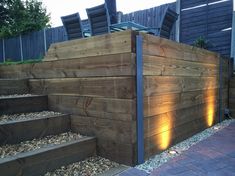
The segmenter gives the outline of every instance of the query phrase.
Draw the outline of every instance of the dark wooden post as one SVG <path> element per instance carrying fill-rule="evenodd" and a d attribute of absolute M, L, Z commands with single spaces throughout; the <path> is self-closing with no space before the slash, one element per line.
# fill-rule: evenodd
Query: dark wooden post
<path fill-rule="evenodd" d="M 117 15 L 116 4 L 116 0 L 105 0 L 105 2 L 107 6 L 109 13 L 111 24 L 113 24 L 117 23 Z"/>

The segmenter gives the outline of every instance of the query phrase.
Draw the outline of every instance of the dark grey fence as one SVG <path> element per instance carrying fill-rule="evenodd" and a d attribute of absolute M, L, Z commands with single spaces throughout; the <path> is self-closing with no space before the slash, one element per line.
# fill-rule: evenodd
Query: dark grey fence
<path fill-rule="evenodd" d="M 209 41 L 209 49 L 220 53 L 226 56 L 230 56 L 231 46 L 231 32 L 232 24 L 233 4 L 233 0 L 227 0 L 223 1 L 219 0 L 181 0 L 180 5 L 181 3 L 180 26 L 180 42 L 189 44 L 193 44 L 198 37 L 202 36 Z"/>
<path fill-rule="evenodd" d="M 61 25 L 60 27 L 46 29 L 17 37 L 8 39 L 0 40 L 0 62 L 7 61 L 16 61 L 42 58 L 45 54 L 46 50 L 49 48 L 50 44 L 67 40 L 64 29 Z M 127 14 L 121 15 L 120 20 L 124 22 L 125 21 L 133 21 L 148 27 L 159 27 L 162 16 L 164 11 L 168 4 L 165 4 L 160 6 L 145 10 L 135 12 Z M 84 28 L 89 28 L 88 20 L 84 20 L 82 21 Z M 168 5 L 173 9 L 175 9 L 175 2 Z M 175 35 L 173 31 L 172 40 Z M 4 47 L 2 46 L 4 42 Z"/>
<path fill-rule="evenodd" d="M 156 7 L 145 10 L 138 11 L 131 13 L 122 15 L 121 20 L 122 21 L 132 21 L 147 27 L 154 27 L 152 28 L 160 27 L 161 24 L 160 24 L 164 14 L 164 12 L 168 6 L 173 10 L 176 10 L 176 3 L 168 3 L 170 4 L 166 4 Z M 172 39 L 175 39 L 175 29 L 172 34 Z"/>
<path fill-rule="evenodd" d="M 180 42 L 191 44 L 200 36 L 203 36 L 210 41 L 212 45 L 209 49 L 220 53 L 229 56 L 231 48 L 231 30 L 223 30 L 232 27 L 232 10 L 233 4 L 232 0 L 229 0 L 218 3 L 221 0 L 180 0 L 181 5 L 180 24 Z M 62 26 L 59 27 L 46 29 L 17 37 L 8 39 L 0 40 L 0 62 L 7 60 L 17 61 L 22 60 L 42 58 L 45 54 L 46 51 L 52 43 L 64 41 L 66 40 L 65 32 Z M 138 11 L 120 16 L 119 21 L 133 21 L 148 27 L 159 27 L 165 8 L 169 5 L 170 8 L 175 9 L 176 7 L 176 3 L 166 4 L 145 10 Z M 83 24 L 85 28 L 89 28 L 88 20 L 83 20 Z M 172 39 L 175 39 L 175 31 L 173 31 Z M 201 7 L 196 8 L 194 7 L 202 5 Z"/>
<path fill-rule="evenodd" d="M 3 62 L 3 60 L 8 61 L 16 61 L 32 59 L 37 59 L 42 58 L 49 47 L 51 43 L 61 42 L 66 40 L 65 32 L 62 26 L 60 27 L 45 29 L 40 31 L 34 32 L 16 37 L 2 40 L 0 40 L 0 62 Z"/>

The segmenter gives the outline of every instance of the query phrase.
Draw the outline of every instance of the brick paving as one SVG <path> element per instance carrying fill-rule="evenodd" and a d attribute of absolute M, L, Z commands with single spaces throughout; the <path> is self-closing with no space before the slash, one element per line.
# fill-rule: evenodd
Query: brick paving
<path fill-rule="evenodd" d="M 235 176 L 235 123 L 233 123 L 206 139 L 196 144 L 186 151 L 179 156 L 172 159 L 158 168 L 154 169 L 151 174 L 148 174 L 135 168 L 131 168 L 118 175 L 123 176 L 148 176 L 146 175 L 153 176 Z"/>
<path fill-rule="evenodd" d="M 174 158 L 160 167 L 154 170 L 149 176 L 235 176 L 235 123 L 233 123 L 226 127 L 205 140 L 200 142 L 192 147 L 188 150 L 183 153 L 179 156 Z"/>

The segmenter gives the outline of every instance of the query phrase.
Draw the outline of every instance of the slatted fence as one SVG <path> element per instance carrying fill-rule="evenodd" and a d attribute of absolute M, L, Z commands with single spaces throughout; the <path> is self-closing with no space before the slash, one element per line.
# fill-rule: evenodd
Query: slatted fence
<path fill-rule="evenodd" d="M 4 39 L 0 40 L 0 62 L 7 61 L 17 61 L 31 59 L 36 59 L 43 58 L 45 54 L 45 53 L 52 43 L 60 42 L 66 40 L 66 37 L 65 32 L 62 26 L 59 27 L 46 29 L 45 29 L 17 37 L 6 39 Z M 4 48 L 3 46 L 4 43 Z"/>
<path fill-rule="evenodd" d="M 140 24 L 147 27 L 153 28 L 160 27 L 162 18 L 167 7 L 171 8 L 172 10 L 176 10 L 176 3 L 168 3 L 170 4 L 166 4 L 152 8 L 144 10 L 134 12 L 127 14 L 122 15 L 121 20 L 121 21 L 125 22 L 126 21 L 132 21 L 136 23 Z M 175 29 L 172 33 L 171 39 L 175 40 Z"/>
<path fill-rule="evenodd" d="M 202 36 L 209 41 L 209 47 L 208 49 L 219 53 L 226 56 L 230 56 L 231 46 L 231 30 L 232 24 L 233 4 L 233 0 L 180 0 L 181 7 L 180 20 L 180 42 L 189 44 L 193 44 L 198 37 Z"/>
<path fill-rule="evenodd" d="M 233 4 L 232 0 L 180 0 L 181 7 L 180 20 L 180 42 L 189 44 L 193 44 L 196 39 L 200 36 L 204 36 L 211 43 L 210 50 L 218 52 L 223 55 L 228 56 L 230 55 L 231 45 L 231 29 L 229 29 L 232 25 L 232 8 Z M 64 41 L 66 40 L 66 35 L 63 27 L 59 25 L 59 27 L 47 29 L 25 35 L 18 37 L 8 39 L 0 40 L 0 62 L 7 60 L 17 61 L 22 60 L 42 58 L 49 47 L 53 43 Z M 171 4 L 166 4 L 156 7 L 127 14 L 121 14 L 119 21 L 132 21 L 148 27 L 159 27 L 163 13 L 167 6 L 174 10 L 176 9 L 176 3 L 169 3 Z M 89 28 L 89 24 L 87 20 L 83 20 L 82 22 L 85 28 Z M 174 30 L 171 38 L 174 40 L 176 35 Z M 200 6 L 196 8 L 195 6 Z"/>

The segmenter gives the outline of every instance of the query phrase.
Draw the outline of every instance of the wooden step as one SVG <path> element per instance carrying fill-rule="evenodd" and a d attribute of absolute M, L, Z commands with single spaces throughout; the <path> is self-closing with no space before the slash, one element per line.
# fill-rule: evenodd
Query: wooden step
<path fill-rule="evenodd" d="M 6 122 L 0 122 L 0 143 L 1 145 L 8 144 L 14 144 L 27 140 L 31 140 L 35 138 L 40 138 L 45 136 L 59 134 L 59 133 L 63 133 L 70 130 L 70 116 L 68 115 L 57 115 L 55 116 L 47 117 L 43 117 L 35 119 L 23 120 L 14 121 Z"/>
<path fill-rule="evenodd" d="M 47 96 L 37 95 L 32 95 L 30 96 L 26 96 L 12 97 L 0 98 L 0 115 L 7 114 L 23 113 L 30 112 L 37 112 L 45 110 L 49 109 L 48 108 L 48 100 Z"/>
<path fill-rule="evenodd" d="M 127 99 L 134 98 L 135 96 L 135 81 L 134 77 L 95 77 L 91 78 L 64 78 L 42 79 L 31 79 L 29 80 L 29 84 L 30 90 L 32 94 L 45 94 L 43 95 L 52 94 L 76 94 L 92 96 L 111 98 L 116 98 Z"/>
<path fill-rule="evenodd" d="M 28 80 L 26 79 L 0 79 L 0 95 L 4 95 L 19 94 L 25 94 L 29 93 L 28 82 Z"/>
<path fill-rule="evenodd" d="M 14 156 L 0 159 L 0 170 L 2 175 L 7 176 L 23 175 L 25 176 L 40 175 L 44 174 L 49 171 L 52 171 L 64 165 L 70 164 L 74 162 L 80 161 L 88 157 L 95 155 L 96 151 L 96 139 L 93 137 L 85 137 L 80 139 L 63 144 L 52 146 L 48 146 L 44 148 L 41 148 L 37 150 L 18 154 Z"/>
<path fill-rule="evenodd" d="M 76 115 L 91 117 L 104 118 L 128 121 L 133 118 L 135 103 L 133 99 L 123 99 L 107 98 L 91 96 L 84 96 L 77 94 L 51 94 L 49 95 L 48 96 L 48 106 L 50 110 L 55 111 L 66 113 L 70 113 Z"/>

